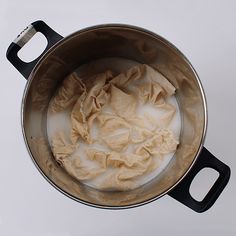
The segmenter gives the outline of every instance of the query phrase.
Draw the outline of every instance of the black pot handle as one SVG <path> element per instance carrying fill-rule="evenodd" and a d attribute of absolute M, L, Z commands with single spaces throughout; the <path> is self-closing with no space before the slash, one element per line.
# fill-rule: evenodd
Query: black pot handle
<path fill-rule="evenodd" d="M 195 163 L 189 172 L 177 186 L 172 190 L 168 194 L 175 199 L 195 211 L 200 213 L 205 211 L 209 209 L 215 202 L 227 184 L 229 180 L 230 176 L 230 168 L 225 164 L 212 155 L 204 146 L 201 152 Z M 197 173 L 206 167 L 212 168 L 218 172 L 219 176 L 211 188 L 202 201 L 198 201 L 193 198 L 190 194 L 189 189 L 192 182 Z"/>
<path fill-rule="evenodd" d="M 27 79 L 29 76 L 32 70 L 35 66 L 36 64 L 45 52 L 52 46 L 57 42 L 63 38 L 63 37 L 56 32 L 52 29 L 44 22 L 40 20 L 34 22 L 25 28 L 10 45 L 8 48 L 6 55 L 8 59 L 17 70 Z M 39 57 L 32 61 L 28 63 L 23 61 L 18 57 L 17 53 L 37 32 L 41 32 L 46 38 L 47 40 L 47 44 L 46 48 Z"/>

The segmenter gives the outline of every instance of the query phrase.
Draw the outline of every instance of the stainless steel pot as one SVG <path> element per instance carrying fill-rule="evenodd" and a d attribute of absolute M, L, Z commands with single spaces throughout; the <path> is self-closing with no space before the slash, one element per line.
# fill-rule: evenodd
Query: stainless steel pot
<path fill-rule="evenodd" d="M 54 31 L 42 21 L 36 21 L 27 27 L 11 44 L 7 51 L 7 58 L 27 80 L 22 103 L 22 126 L 25 142 L 30 155 L 36 166 L 48 182 L 67 196 L 79 202 L 92 206 L 109 209 L 123 209 L 143 205 L 159 198 L 167 194 L 198 212 L 202 212 L 210 208 L 216 200 L 228 182 L 230 175 L 230 168 L 211 154 L 203 145 L 207 124 L 207 110 L 204 92 L 198 76 L 191 64 L 177 48 L 165 39 L 158 35 L 144 29 L 128 25 L 112 24 L 100 25 L 80 30 L 64 38 Z M 92 60 L 107 57 L 120 57 L 133 60 L 153 66 L 166 76 L 177 89 L 177 97 L 181 113 L 181 129 L 180 144 L 174 158 L 164 171 L 152 181 L 132 191 L 120 192 L 107 192 L 94 189 L 82 184 L 71 177 L 55 162 L 47 140 L 46 117 L 49 102 L 58 86 L 65 77 L 79 66 Z M 220 173 L 218 178 L 203 200 L 199 202 L 192 198 L 189 192 L 189 187 L 196 174 L 205 167 L 212 168 Z M 23 62 L 17 55 L 18 51 L 25 45 L 36 32 L 41 32 L 48 39 L 48 44 L 44 52 L 35 60 L 29 63 Z"/>

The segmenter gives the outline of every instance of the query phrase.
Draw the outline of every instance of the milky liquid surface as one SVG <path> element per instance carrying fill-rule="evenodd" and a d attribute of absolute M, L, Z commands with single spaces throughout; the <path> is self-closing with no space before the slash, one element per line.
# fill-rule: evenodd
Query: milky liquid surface
<path fill-rule="evenodd" d="M 50 145 L 52 140 L 56 133 L 62 131 L 66 137 L 70 136 L 71 123 L 70 118 L 70 111 L 66 110 L 62 112 L 58 112 L 54 114 L 48 113 L 47 120 L 47 132 Z M 79 156 L 83 164 L 90 167 L 98 167 L 98 163 L 95 161 L 91 161 L 86 158 L 86 148 L 92 148 L 107 152 L 111 150 L 104 145 L 96 143 L 92 144 L 86 144 L 80 141 L 79 147 L 72 155 L 72 160 L 74 156 Z M 162 159 L 155 158 L 156 162 L 160 165 L 153 171 L 137 178 L 136 179 L 137 185 L 140 186 L 148 182 L 154 178 L 162 172 L 174 156 L 174 153 L 169 153 Z M 101 72 L 107 69 L 113 69 L 115 64 L 118 68 L 114 68 L 119 72 L 126 70 L 133 66 L 139 64 L 136 62 L 124 59 L 110 58 L 105 64 L 102 59 L 100 65 L 96 64 L 98 65 L 95 71 Z M 180 112 L 178 104 L 175 96 L 171 96 L 165 101 L 172 105 L 176 108 L 175 114 L 168 128 L 174 133 L 177 138 L 179 138 L 181 127 L 181 123 Z M 143 105 L 139 107 L 138 106 L 137 111 L 138 115 L 142 117 L 145 112 L 158 119 L 164 114 L 158 110 L 153 108 L 152 104 Z M 112 172 L 112 168 L 108 168 L 105 173 L 91 180 L 82 181 L 83 183 L 90 186 L 95 188 L 99 188 L 99 186 L 106 178 Z M 93 137 L 97 137 L 99 139 L 98 133 L 98 129 L 95 122 L 94 126 L 92 128 L 91 132 Z M 83 70 L 83 66 L 77 69 L 78 75 Z M 134 148 L 131 145 L 130 149 Z M 128 151 L 131 151 L 128 147 Z"/>

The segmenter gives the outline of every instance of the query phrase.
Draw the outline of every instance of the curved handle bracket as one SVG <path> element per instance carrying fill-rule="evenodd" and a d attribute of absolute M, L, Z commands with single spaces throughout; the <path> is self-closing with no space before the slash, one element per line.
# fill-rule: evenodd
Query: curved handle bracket
<path fill-rule="evenodd" d="M 204 146 L 198 158 L 193 166 L 189 172 L 181 182 L 172 190 L 168 194 L 175 199 L 180 202 L 197 212 L 203 212 L 209 209 L 215 202 L 227 184 L 229 180 L 230 176 L 230 168 L 225 164 L 212 155 Z M 219 176 L 214 184 L 206 195 L 203 200 L 199 202 L 192 197 L 189 192 L 190 186 L 195 176 L 205 167 L 213 168 L 215 170 L 219 172 Z"/>
<path fill-rule="evenodd" d="M 63 38 L 63 37 L 52 29 L 44 22 L 40 20 L 34 22 L 25 28 L 10 45 L 8 48 L 6 55 L 8 59 L 19 72 L 27 79 L 29 76 L 31 72 L 39 60 L 47 50 L 60 40 Z M 38 32 L 40 32 L 46 37 L 47 41 L 47 45 L 45 49 L 39 57 L 32 61 L 27 63 L 27 62 L 22 61 L 17 55 L 19 50 Z"/>

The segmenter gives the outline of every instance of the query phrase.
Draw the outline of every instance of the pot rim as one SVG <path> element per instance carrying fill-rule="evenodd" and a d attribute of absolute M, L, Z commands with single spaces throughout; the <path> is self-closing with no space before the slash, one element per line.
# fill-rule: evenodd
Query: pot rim
<path fill-rule="evenodd" d="M 188 173 L 195 163 L 200 153 L 203 146 L 206 135 L 208 119 L 207 108 L 207 103 L 205 93 L 202 84 L 198 75 L 196 71 L 193 66 L 184 54 L 173 44 L 163 37 L 155 33 L 144 28 L 132 25 L 126 24 L 108 23 L 110 24 L 101 24 L 88 27 L 82 29 L 74 32 L 65 37 L 60 40 L 55 44 L 42 56 L 33 69 L 30 74 L 27 81 L 23 94 L 21 105 L 21 123 L 22 131 L 27 150 L 34 164 L 38 170 L 47 181 L 55 188 L 60 192 L 66 196 L 76 201 L 85 205 L 103 209 L 125 209 L 132 208 L 144 205 L 154 201 L 160 198 L 165 195 L 178 185 L 182 180 Z M 25 104 L 29 89 L 31 84 L 33 80 L 33 75 L 44 59 L 58 46 L 62 43 L 69 39 L 82 33 L 97 29 L 101 29 L 104 28 L 125 28 L 138 31 L 144 33 L 162 41 L 167 47 L 169 47 L 183 59 L 189 66 L 194 74 L 197 81 L 202 98 L 203 102 L 204 114 L 204 125 L 200 144 L 194 159 L 189 167 L 182 177 L 173 185 L 161 194 L 140 202 L 128 205 L 117 206 L 109 205 L 104 205 L 92 203 L 88 201 L 80 199 L 67 192 L 60 187 L 56 184 L 45 174 L 36 161 L 31 151 L 27 140 L 25 131 L 24 126 L 24 114 Z"/>

